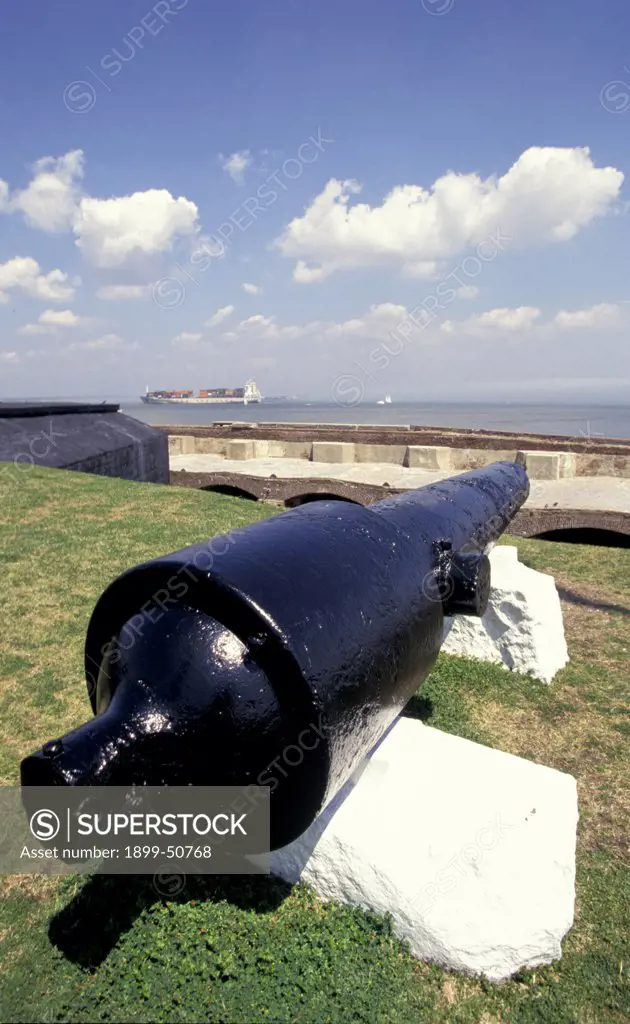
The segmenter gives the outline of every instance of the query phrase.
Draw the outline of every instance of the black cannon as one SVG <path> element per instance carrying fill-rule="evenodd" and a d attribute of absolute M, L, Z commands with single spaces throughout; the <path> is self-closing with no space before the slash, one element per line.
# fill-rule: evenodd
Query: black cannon
<path fill-rule="evenodd" d="M 527 497 L 529 486 L 525 469 L 517 463 L 501 462 L 367 506 L 340 501 L 310 503 L 219 538 L 137 566 L 113 581 L 97 602 L 86 636 L 85 665 L 94 719 L 22 761 L 22 785 L 270 785 L 272 848 L 280 847 L 301 835 L 382 735 L 432 668 L 442 643 L 444 615 L 484 613 L 490 587 L 489 545 L 499 537 Z"/>

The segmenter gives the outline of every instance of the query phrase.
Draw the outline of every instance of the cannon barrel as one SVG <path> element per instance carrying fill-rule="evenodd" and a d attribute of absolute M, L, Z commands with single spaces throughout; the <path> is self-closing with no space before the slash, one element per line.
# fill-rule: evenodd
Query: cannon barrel
<path fill-rule="evenodd" d="M 86 674 L 94 718 L 66 736 L 49 742 L 21 763 L 22 785 L 268 785 L 271 789 L 271 847 L 282 846 L 299 836 L 360 764 L 428 674 L 440 650 L 445 614 L 484 614 L 491 580 L 486 550 L 498 538 L 529 494 L 526 471 L 519 463 L 501 462 L 367 506 L 341 501 L 309 503 L 203 544 L 198 544 L 135 567 L 114 580 L 97 602 L 88 628 L 85 652 Z"/>

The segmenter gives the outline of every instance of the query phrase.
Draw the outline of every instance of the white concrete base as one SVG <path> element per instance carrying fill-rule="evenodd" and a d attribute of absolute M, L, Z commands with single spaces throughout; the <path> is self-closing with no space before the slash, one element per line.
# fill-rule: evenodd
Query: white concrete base
<path fill-rule="evenodd" d="M 444 653 L 473 658 L 498 664 L 517 672 L 530 675 L 549 685 L 557 672 L 568 663 L 569 657 L 565 638 L 561 605 L 553 577 L 533 570 L 518 562 L 517 548 L 513 546 L 497 546 L 490 552 L 491 572 L 491 590 L 488 608 L 482 619 L 461 615 L 445 621 L 445 637 L 442 648 Z"/>
<path fill-rule="evenodd" d="M 438 446 L 409 446 L 407 449 L 404 464 L 410 468 L 419 468 L 429 470 L 447 470 L 451 468 L 451 449 Z"/>
<path fill-rule="evenodd" d="M 523 968 L 548 963 L 561 956 L 561 940 L 573 922 L 576 830 L 578 817 L 576 783 L 571 776 L 427 727 L 417 720 L 399 719 L 361 769 L 300 839 L 271 855 L 271 872 L 292 884 L 302 879 L 324 900 L 335 900 L 391 916 L 396 934 L 409 943 L 413 955 L 455 969 L 500 980 Z"/>
<path fill-rule="evenodd" d="M 255 443 L 253 440 L 239 439 L 234 439 L 227 442 L 226 448 L 227 458 L 235 460 L 249 460 L 254 458 L 255 452 Z"/>
<path fill-rule="evenodd" d="M 557 480 L 575 477 L 576 457 L 574 453 L 566 452 L 520 451 L 516 454 L 523 457 L 527 473 L 531 480 Z"/>
<path fill-rule="evenodd" d="M 311 457 L 313 462 L 343 463 L 343 464 L 355 462 L 355 444 L 350 442 L 340 442 L 314 441 L 312 445 Z"/>

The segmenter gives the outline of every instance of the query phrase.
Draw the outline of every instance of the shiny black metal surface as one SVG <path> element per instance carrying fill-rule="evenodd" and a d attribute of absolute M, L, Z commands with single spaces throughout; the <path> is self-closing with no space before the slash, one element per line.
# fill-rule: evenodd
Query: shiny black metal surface
<path fill-rule="evenodd" d="M 86 673 L 95 719 L 22 762 L 22 784 L 126 784 L 269 785 L 272 790 L 272 844 L 277 848 L 300 835 L 361 762 L 429 672 L 440 650 L 444 613 L 483 614 L 489 590 L 489 565 L 484 550 L 501 534 L 529 493 L 525 468 L 512 463 L 500 463 L 366 507 L 339 501 L 313 502 L 205 544 L 196 545 L 132 569 L 113 582 L 97 602 L 86 639 Z"/>

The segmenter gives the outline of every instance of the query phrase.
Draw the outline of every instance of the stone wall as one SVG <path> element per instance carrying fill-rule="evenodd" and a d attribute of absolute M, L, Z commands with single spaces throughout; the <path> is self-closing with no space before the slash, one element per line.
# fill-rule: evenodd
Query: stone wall
<path fill-rule="evenodd" d="M 403 492 L 399 489 L 388 486 L 321 478 L 272 478 L 246 475 L 240 472 L 191 472 L 180 470 L 171 472 L 171 485 L 201 489 L 209 489 L 271 503 L 279 507 L 291 507 L 319 497 L 336 498 L 366 504 Z M 525 507 L 519 511 L 506 532 L 515 536 L 534 537 L 553 531 L 604 531 L 630 538 L 630 512 L 618 512 L 603 510 Z"/>
<path fill-rule="evenodd" d="M 565 451 L 554 445 L 547 450 L 532 446 L 532 437 L 527 437 L 524 444 L 508 446 L 506 436 L 500 437 L 492 447 L 469 446 L 461 436 L 457 445 L 448 444 L 446 435 L 443 444 L 399 444 L 394 434 L 391 443 L 369 443 L 323 438 L 308 440 L 302 437 L 291 440 L 285 438 L 261 438 L 253 431 L 234 432 L 223 436 L 195 433 L 190 429 L 185 433 L 169 434 L 168 441 L 170 455 L 201 454 L 219 455 L 232 460 L 271 458 L 288 458 L 333 463 L 389 463 L 400 466 L 457 472 L 480 468 L 500 460 L 514 461 L 519 453 L 524 457 L 530 479 L 550 480 L 584 476 L 612 476 L 630 478 L 630 445 L 620 444 L 618 454 L 607 451 L 589 450 Z"/>
<path fill-rule="evenodd" d="M 242 421 L 216 421 L 210 424 L 188 425 L 161 425 L 156 428 L 171 436 L 188 436 L 206 440 L 247 439 L 293 444 L 326 441 L 353 443 L 358 446 L 435 446 L 464 449 L 514 452 L 518 450 L 581 453 L 598 462 L 604 456 L 630 458 L 630 439 L 580 435 L 576 436 L 533 434 L 511 431 L 423 426 L 352 424 L 246 422 Z M 596 475 L 609 475 L 607 471 L 596 470 Z M 295 448 L 287 452 L 294 458 Z M 217 453 L 218 449 L 210 448 L 209 453 Z M 594 475 L 590 469 L 586 475 Z"/>

